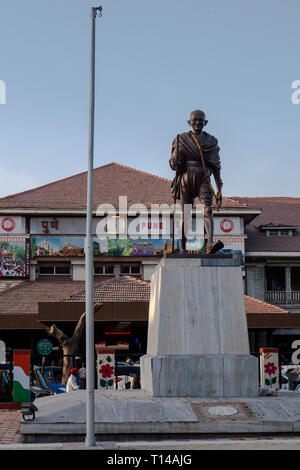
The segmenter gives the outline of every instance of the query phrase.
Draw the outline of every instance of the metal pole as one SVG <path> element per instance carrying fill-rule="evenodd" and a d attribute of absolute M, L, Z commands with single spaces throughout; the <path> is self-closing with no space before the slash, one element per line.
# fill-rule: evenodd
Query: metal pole
<path fill-rule="evenodd" d="M 94 349 L 94 317 L 93 300 L 94 278 L 92 224 L 92 210 L 93 178 L 94 129 L 94 108 L 95 86 L 95 19 L 97 15 L 97 11 L 102 12 L 102 7 L 92 7 L 90 10 L 90 86 L 89 109 L 89 125 L 88 148 L 88 164 L 87 187 L 87 202 L 86 225 L 85 261 L 86 291 L 86 372 L 87 376 L 86 387 L 86 440 L 85 442 L 86 446 L 96 446 L 95 434 L 94 411 L 94 390 L 95 386 L 94 373 L 94 357 L 95 353 Z"/>

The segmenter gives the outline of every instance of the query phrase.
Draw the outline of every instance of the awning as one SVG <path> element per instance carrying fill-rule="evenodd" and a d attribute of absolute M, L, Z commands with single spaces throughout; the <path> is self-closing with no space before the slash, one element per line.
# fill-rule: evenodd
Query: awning
<path fill-rule="evenodd" d="M 95 313 L 95 322 L 128 321 L 148 321 L 149 302 L 109 302 L 103 303 L 102 307 Z M 55 322 L 78 321 L 79 317 L 85 310 L 85 302 L 39 302 L 38 307 L 38 321 L 47 324 Z"/>

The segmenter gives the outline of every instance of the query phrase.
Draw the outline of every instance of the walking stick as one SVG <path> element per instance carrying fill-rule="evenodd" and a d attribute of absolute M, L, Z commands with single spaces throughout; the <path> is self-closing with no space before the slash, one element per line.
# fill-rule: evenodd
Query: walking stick
<path fill-rule="evenodd" d="M 176 252 L 175 251 L 175 215 L 177 195 L 177 190 L 178 190 L 177 186 L 178 172 L 178 166 L 177 161 L 178 163 L 179 144 L 179 134 L 177 134 L 176 141 L 176 172 L 175 176 L 174 195 L 173 199 L 174 205 L 173 220 L 173 224 L 172 243 L 172 253 Z"/>

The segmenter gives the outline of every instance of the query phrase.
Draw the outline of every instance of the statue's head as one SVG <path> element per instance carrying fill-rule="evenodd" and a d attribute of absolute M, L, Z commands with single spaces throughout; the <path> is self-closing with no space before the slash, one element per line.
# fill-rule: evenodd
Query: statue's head
<path fill-rule="evenodd" d="M 200 134 L 207 123 L 206 117 L 204 112 L 200 110 L 195 110 L 190 113 L 190 118 L 187 122 L 189 126 L 191 126 L 193 130 L 196 134 Z"/>

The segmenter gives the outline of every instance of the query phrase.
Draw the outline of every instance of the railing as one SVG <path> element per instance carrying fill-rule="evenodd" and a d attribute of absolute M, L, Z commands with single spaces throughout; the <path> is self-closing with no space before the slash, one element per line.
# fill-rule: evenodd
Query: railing
<path fill-rule="evenodd" d="M 279 304 L 300 304 L 300 291 L 266 291 L 265 294 L 265 301 L 270 303 Z"/>

